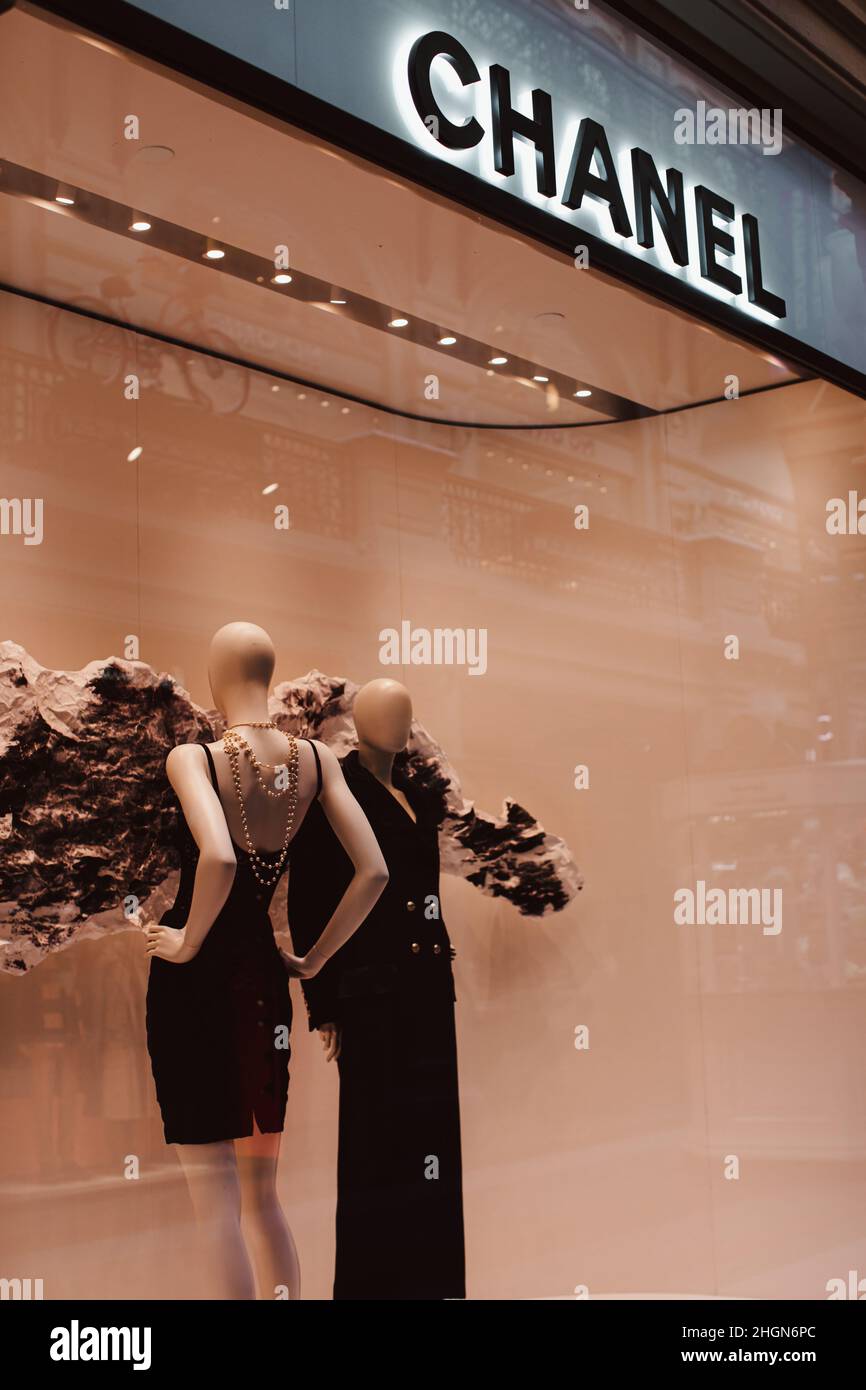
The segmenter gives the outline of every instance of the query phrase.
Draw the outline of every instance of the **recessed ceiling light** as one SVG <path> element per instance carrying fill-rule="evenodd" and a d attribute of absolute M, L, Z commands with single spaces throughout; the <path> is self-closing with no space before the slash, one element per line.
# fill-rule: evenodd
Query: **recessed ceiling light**
<path fill-rule="evenodd" d="M 457 341 L 456 337 L 451 335 L 447 335 L 442 337 L 438 340 L 439 344 L 445 346 L 449 346 L 454 345 Z"/>
<path fill-rule="evenodd" d="M 275 274 L 272 278 L 272 282 L 276 284 L 287 284 L 292 282 L 292 275 L 283 272 Z"/>
<path fill-rule="evenodd" d="M 152 225 L 149 221 L 142 219 L 135 219 L 130 225 L 129 230 L 136 232 L 145 232 L 150 230 Z"/>
<path fill-rule="evenodd" d="M 161 163 L 173 159 L 175 151 L 170 147 L 158 145 L 140 147 L 131 157 L 142 163 Z"/>
<path fill-rule="evenodd" d="M 323 399 L 320 403 L 322 408 L 328 408 L 331 403 L 327 400 Z"/>
<path fill-rule="evenodd" d="M 348 301 L 344 298 L 332 297 L 329 302 L 333 305 L 345 305 Z"/>
<path fill-rule="evenodd" d="M 143 452 L 143 446 L 135 446 L 129 453 L 127 456 L 127 462 L 133 462 L 139 459 Z"/>
<path fill-rule="evenodd" d="M 225 257 L 225 251 L 220 248 L 214 247 L 208 249 L 204 254 L 206 258 L 213 260 L 218 260 Z"/>
<path fill-rule="evenodd" d="M 537 374 L 533 376 L 533 380 L 539 383 L 547 383 L 550 379 L 546 376 Z"/>
<path fill-rule="evenodd" d="M 388 326 L 394 328 L 402 328 L 408 325 L 409 319 L 402 317 L 397 317 L 389 321 Z"/>
<path fill-rule="evenodd" d="M 306 399 L 306 393 L 300 391 L 297 395 L 298 400 L 302 401 Z"/>
<path fill-rule="evenodd" d="M 351 412 L 349 406 L 344 406 L 340 409 L 342 414 L 346 415 Z"/>
<path fill-rule="evenodd" d="M 276 483 L 272 483 L 265 486 L 262 490 L 262 495 L 268 495 L 272 493 L 277 490 L 279 485 Z"/>
<path fill-rule="evenodd" d="M 279 391 L 280 388 L 278 384 L 273 384 L 271 387 L 271 391 L 275 393 Z"/>
<path fill-rule="evenodd" d="M 73 196 L 66 194 L 62 194 L 58 193 L 55 197 L 55 201 L 60 204 L 71 206 L 75 204 L 75 200 Z"/>
<path fill-rule="evenodd" d="M 582 398 L 590 397 L 592 394 L 591 390 L 587 389 L 580 389 L 574 393 L 575 397 Z"/>
<path fill-rule="evenodd" d="M 489 360 L 489 365 L 494 366 L 503 365 L 507 364 L 508 360 L 506 356 L 495 356 Z"/>

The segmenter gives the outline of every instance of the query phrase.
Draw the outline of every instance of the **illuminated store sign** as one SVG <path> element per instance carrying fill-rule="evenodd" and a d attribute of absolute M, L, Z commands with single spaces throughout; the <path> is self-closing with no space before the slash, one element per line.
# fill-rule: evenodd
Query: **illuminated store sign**
<path fill-rule="evenodd" d="M 698 288 L 731 298 L 741 308 L 779 320 L 786 317 L 786 302 L 764 284 L 758 219 L 751 212 L 739 211 L 730 199 L 704 184 L 690 185 L 677 167 L 661 168 L 652 154 L 637 146 L 614 153 L 604 126 L 589 116 L 567 122 L 558 141 L 551 94 L 540 88 L 515 101 L 509 69 L 494 62 L 483 73 L 465 46 L 442 30 L 424 33 L 410 45 L 405 70 L 417 139 L 447 158 L 477 150 L 480 157 L 475 171 L 489 182 L 502 181 L 509 190 L 535 201 L 543 200 L 547 210 L 562 217 L 588 210 L 587 197 L 602 209 L 596 234 L 632 252 L 655 250 L 664 269 L 680 270 Z M 521 148 L 531 160 L 518 170 L 515 164 Z M 395 67 L 395 84 L 400 98 L 401 72 Z"/>
<path fill-rule="evenodd" d="M 119 6 L 95 6 L 85 0 L 36 0 L 40 6 L 74 17 L 194 80 L 341 147 L 583 264 L 615 276 L 770 352 L 866 394 L 866 184 L 781 128 L 780 112 L 744 110 L 737 94 L 670 52 L 599 0 L 584 10 L 558 0 L 317 0 L 284 8 L 241 5 L 235 0 L 127 0 Z"/>

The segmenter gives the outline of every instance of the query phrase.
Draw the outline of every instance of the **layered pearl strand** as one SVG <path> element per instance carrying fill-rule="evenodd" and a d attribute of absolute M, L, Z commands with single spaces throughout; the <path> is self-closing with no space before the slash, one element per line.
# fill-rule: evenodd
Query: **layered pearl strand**
<path fill-rule="evenodd" d="M 293 735 L 285 734 L 289 744 L 289 756 L 287 764 L 268 764 L 259 760 L 250 744 L 237 730 L 243 727 L 280 730 L 273 720 L 247 722 L 228 727 L 223 737 L 223 743 L 230 765 L 247 849 L 253 874 L 263 887 L 270 888 L 278 882 L 289 850 L 297 807 L 299 759 L 297 741 Z M 259 787 L 274 800 L 288 795 L 289 805 L 284 839 L 275 865 L 256 851 L 250 834 L 240 778 L 240 753 L 245 753 L 249 760 Z M 266 784 L 261 774 L 261 768 L 271 768 L 286 766 L 288 776 L 286 788 L 276 790 Z"/>

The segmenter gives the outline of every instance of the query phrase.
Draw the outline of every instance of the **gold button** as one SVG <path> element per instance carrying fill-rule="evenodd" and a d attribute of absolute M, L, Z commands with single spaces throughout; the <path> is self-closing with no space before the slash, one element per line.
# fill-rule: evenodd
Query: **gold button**
<path fill-rule="evenodd" d="M 420 943 L 416 942 L 411 943 L 411 948 L 412 952 L 416 954 L 420 952 Z"/>
<path fill-rule="evenodd" d="M 434 954 L 440 954 L 441 950 L 441 945 L 437 943 L 433 945 L 433 950 Z"/>
<path fill-rule="evenodd" d="M 415 910 L 415 901 L 409 900 L 406 904 L 406 909 L 411 912 Z"/>

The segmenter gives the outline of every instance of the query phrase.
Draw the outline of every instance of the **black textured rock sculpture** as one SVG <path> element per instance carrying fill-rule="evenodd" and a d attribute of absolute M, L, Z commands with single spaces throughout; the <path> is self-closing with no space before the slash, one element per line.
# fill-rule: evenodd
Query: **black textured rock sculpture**
<path fill-rule="evenodd" d="M 23 973 L 53 950 L 158 918 L 173 898 L 176 881 L 177 806 L 163 769 L 167 752 L 176 743 L 220 737 L 220 716 L 200 709 L 171 677 L 156 673 L 145 663 L 114 658 L 93 662 L 78 672 L 47 671 L 14 642 L 0 643 L 0 969 Z M 443 872 L 463 877 L 487 894 L 508 899 L 523 915 L 540 916 L 563 908 L 583 884 L 575 863 L 564 841 L 546 833 L 520 805 L 508 800 L 501 819 L 480 811 L 464 800 L 456 774 L 439 746 L 416 720 L 403 761 L 408 774 L 438 805 Z M 322 739 L 341 757 L 356 744 L 351 711 L 358 685 L 317 671 L 274 688 L 270 714 L 286 731 Z M 274 905 L 274 922 L 285 922 L 284 888 Z"/>

